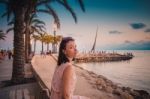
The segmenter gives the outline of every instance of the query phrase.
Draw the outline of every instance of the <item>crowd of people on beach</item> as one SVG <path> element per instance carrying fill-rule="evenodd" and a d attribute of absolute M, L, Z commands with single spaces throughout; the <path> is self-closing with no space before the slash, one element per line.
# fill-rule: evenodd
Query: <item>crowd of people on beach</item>
<path fill-rule="evenodd" d="M 13 57 L 13 51 L 11 50 L 5 50 L 1 49 L 0 52 L 0 60 L 4 60 L 7 56 L 10 61 Z"/>

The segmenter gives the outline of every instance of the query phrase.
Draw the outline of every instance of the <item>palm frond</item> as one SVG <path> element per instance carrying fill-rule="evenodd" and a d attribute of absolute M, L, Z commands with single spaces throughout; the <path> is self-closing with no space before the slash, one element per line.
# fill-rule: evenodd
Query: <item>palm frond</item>
<path fill-rule="evenodd" d="M 9 1 L 7 8 L 8 13 L 7 14 L 7 20 L 8 22 L 12 13 L 12 8 L 11 8 L 12 6 Z"/>
<path fill-rule="evenodd" d="M 36 14 L 32 14 L 30 18 L 30 19 L 29 23 L 33 23 L 31 21 L 35 18 L 37 18 L 37 15 Z"/>
<path fill-rule="evenodd" d="M 9 21 L 7 25 L 12 26 L 10 25 L 14 25 L 14 20 L 11 20 L 10 23 Z"/>
<path fill-rule="evenodd" d="M 10 33 L 9 32 L 14 30 L 14 27 L 7 29 L 6 33 Z"/>
<path fill-rule="evenodd" d="M 33 23 L 37 24 L 41 24 L 45 25 L 45 22 L 42 21 L 38 19 L 34 19 L 30 22 Z"/>
<path fill-rule="evenodd" d="M 60 28 L 60 23 L 59 18 L 55 11 L 53 10 L 51 9 L 53 8 L 51 8 L 47 10 L 43 9 L 37 9 L 37 12 L 44 13 L 48 14 L 53 16 L 54 19 L 57 24 L 57 27 Z"/>
<path fill-rule="evenodd" d="M 8 1 L 6 0 L 0 0 L 0 3 L 3 4 L 7 5 L 8 3 Z"/>
<path fill-rule="evenodd" d="M 40 34 L 40 31 L 36 28 L 32 26 L 31 29 L 32 27 L 33 31 L 39 34 Z"/>
<path fill-rule="evenodd" d="M 40 25 L 36 25 L 35 27 L 40 29 L 41 32 L 46 32 L 44 31 L 46 28 L 44 26 Z"/>
<path fill-rule="evenodd" d="M 76 24 L 77 22 L 77 18 L 76 14 L 72 8 L 70 6 L 67 1 L 68 0 L 56 0 L 56 1 L 65 7 L 71 14 L 75 22 Z"/>
<path fill-rule="evenodd" d="M 9 21 L 10 17 L 13 13 L 12 6 L 12 1 L 2 0 L 0 0 L 0 3 L 5 4 L 6 8 L 6 12 L 3 13 L 1 17 L 3 17 L 7 16 L 7 21 Z"/>
<path fill-rule="evenodd" d="M 0 40 L 5 40 L 6 34 L 5 35 L 1 29 L 0 31 Z"/>
<path fill-rule="evenodd" d="M 36 9 L 36 12 L 43 13 L 45 13 L 50 14 L 48 10 L 42 9 Z"/>
<path fill-rule="evenodd" d="M 54 22 L 57 24 L 57 28 L 60 28 L 60 21 L 58 16 L 56 12 L 52 7 L 47 4 L 46 5 L 46 6 L 49 11 L 53 17 L 54 18 Z"/>
<path fill-rule="evenodd" d="M 38 22 L 40 23 L 36 22 L 35 21 L 34 25 L 41 25 L 45 26 L 46 25 L 45 22 L 41 21 L 43 22 Z"/>
<path fill-rule="evenodd" d="M 45 29 L 46 31 L 45 27 L 37 26 L 33 26 L 31 27 L 33 31 L 38 33 L 39 34 L 43 33 L 41 32 L 45 33 Z"/>
<path fill-rule="evenodd" d="M 41 6 L 41 5 L 54 1 L 52 0 L 40 0 L 37 2 L 37 6 Z"/>
<path fill-rule="evenodd" d="M 44 25 L 35 24 L 34 27 L 39 28 L 43 28 L 45 31 L 46 29 Z"/>
<path fill-rule="evenodd" d="M 80 6 L 83 12 L 85 12 L 85 7 L 83 1 L 84 0 L 78 0 Z"/>
<path fill-rule="evenodd" d="M 7 16 L 8 12 L 7 10 L 6 12 L 4 12 L 1 16 L 2 18 Z"/>

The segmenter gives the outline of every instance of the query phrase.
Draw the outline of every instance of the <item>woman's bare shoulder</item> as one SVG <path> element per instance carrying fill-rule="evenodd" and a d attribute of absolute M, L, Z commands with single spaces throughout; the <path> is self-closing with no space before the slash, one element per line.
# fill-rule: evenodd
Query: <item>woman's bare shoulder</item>
<path fill-rule="evenodd" d="M 74 72 L 74 68 L 72 64 L 70 63 L 66 63 L 66 67 L 64 71 L 65 74 L 69 75 L 73 73 Z"/>

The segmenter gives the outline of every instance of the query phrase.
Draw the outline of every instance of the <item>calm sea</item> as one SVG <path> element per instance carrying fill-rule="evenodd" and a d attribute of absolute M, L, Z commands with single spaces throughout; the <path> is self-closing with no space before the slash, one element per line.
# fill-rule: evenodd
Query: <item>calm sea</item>
<path fill-rule="evenodd" d="M 147 90 L 150 94 L 150 50 L 145 50 L 147 51 L 117 51 L 118 53 L 131 52 L 132 52 L 135 57 L 133 57 L 133 59 L 127 61 L 113 62 L 107 62 L 87 63 L 83 63 L 77 64 L 87 70 L 95 72 L 97 74 L 102 75 L 106 77 L 116 83 L 121 86 L 127 86 L 136 89 L 142 89 Z"/>

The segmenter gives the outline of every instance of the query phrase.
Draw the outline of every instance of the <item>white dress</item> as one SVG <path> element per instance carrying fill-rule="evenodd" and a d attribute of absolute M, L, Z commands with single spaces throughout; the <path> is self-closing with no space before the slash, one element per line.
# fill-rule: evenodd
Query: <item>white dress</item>
<path fill-rule="evenodd" d="M 51 94 L 50 99 L 62 99 L 62 79 L 63 73 L 66 67 L 71 66 L 72 66 L 72 64 L 67 62 L 68 63 L 63 64 L 57 68 L 56 69 L 53 76 L 51 87 Z M 70 92 L 69 90 L 71 97 L 71 99 L 91 99 L 89 98 L 84 96 L 74 95 L 73 94 L 75 88 L 76 82 L 76 76 L 75 72 L 74 72 L 72 81 L 70 82 L 69 86 Z M 74 67 L 73 68 L 74 70 Z"/>

